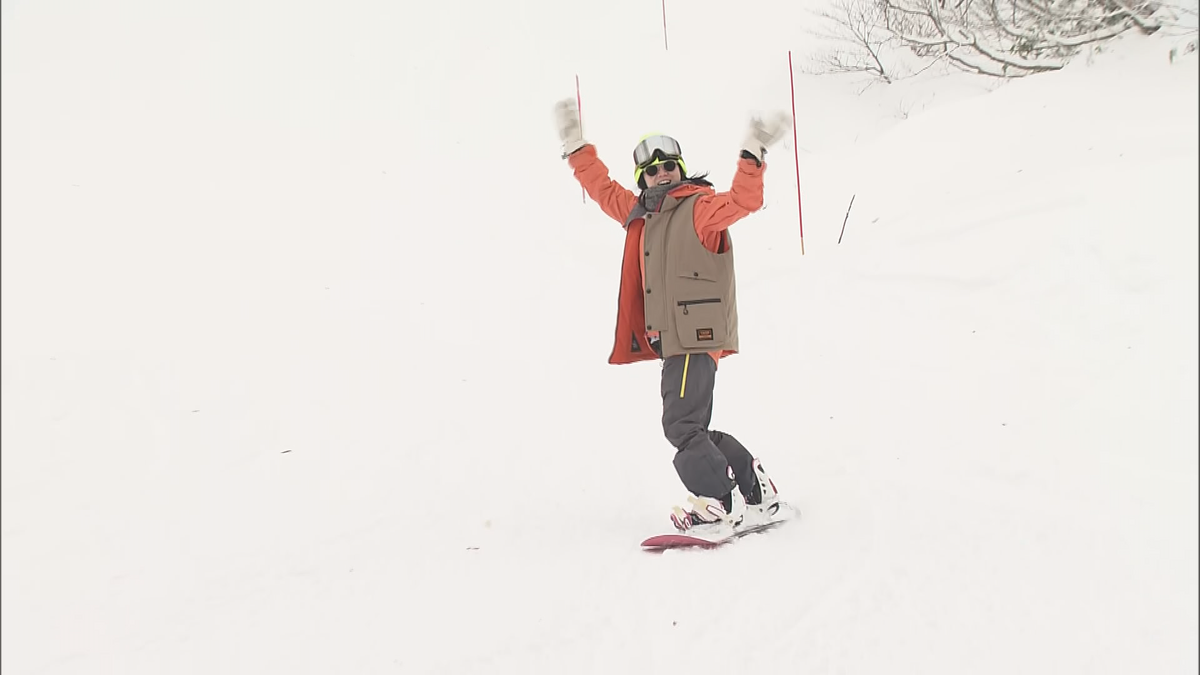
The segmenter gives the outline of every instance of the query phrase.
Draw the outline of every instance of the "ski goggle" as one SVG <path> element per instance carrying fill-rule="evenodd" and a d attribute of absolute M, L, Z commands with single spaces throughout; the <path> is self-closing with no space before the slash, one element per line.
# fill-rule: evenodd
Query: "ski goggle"
<path fill-rule="evenodd" d="M 679 159 L 682 155 L 681 147 L 675 139 L 665 135 L 656 134 L 643 137 L 635 147 L 633 151 L 634 165 L 640 168 L 649 164 L 654 160 L 656 155 L 660 155 L 664 159 Z"/>
<path fill-rule="evenodd" d="M 682 158 L 681 148 L 676 140 L 668 136 L 655 134 L 643 137 L 635 147 L 633 154 L 635 162 L 635 182 L 640 181 L 643 173 L 650 177 L 656 176 L 660 164 L 667 171 L 673 171 L 676 164 L 686 174 L 686 164 Z"/>

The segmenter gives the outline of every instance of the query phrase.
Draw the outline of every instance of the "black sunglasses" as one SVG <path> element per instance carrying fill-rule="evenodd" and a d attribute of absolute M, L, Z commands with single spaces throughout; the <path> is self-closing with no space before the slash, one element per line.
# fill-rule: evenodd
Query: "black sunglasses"
<path fill-rule="evenodd" d="M 673 172 L 677 167 L 677 163 L 673 160 L 669 160 L 660 164 L 653 164 L 644 168 L 643 171 L 644 175 L 652 178 L 657 174 L 660 166 L 667 172 Z"/>

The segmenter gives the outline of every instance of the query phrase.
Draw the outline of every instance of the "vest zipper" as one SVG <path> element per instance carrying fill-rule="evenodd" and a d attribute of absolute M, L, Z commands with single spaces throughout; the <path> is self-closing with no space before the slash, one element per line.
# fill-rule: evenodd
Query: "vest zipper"
<path fill-rule="evenodd" d="M 719 303 L 722 301 L 718 298 L 711 298 L 707 299 L 703 299 L 682 301 L 678 301 L 676 305 L 683 307 L 683 314 L 685 315 L 689 314 L 688 309 L 689 305 Z"/>

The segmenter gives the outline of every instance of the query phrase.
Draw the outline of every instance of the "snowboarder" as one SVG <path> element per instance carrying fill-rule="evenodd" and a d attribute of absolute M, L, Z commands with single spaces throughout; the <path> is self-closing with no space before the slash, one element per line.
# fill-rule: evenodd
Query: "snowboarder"
<path fill-rule="evenodd" d="M 593 145 L 583 139 L 576 100 L 564 99 L 554 106 L 563 152 L 580 184 L 607 215 L 622 224 L 626 232 L 618 301 L 615 343 L 608 363 L 622 364 L 661 359 L 662 424 L 667 439 L 676 449 L 673 464 L 689 495 L 690 508 L 674 507 L 671 518 L 677 529 L 738 526 L 743 520 L 760 522 L 778 509 L 778 495 L 761 462 L 730 434 L 710 429 L 716 369 L 720 360 L 739 351 L 733 246 L 728 227 L 762 207 L 766 151 L 790 129 L 790 119 L 783 113 L 751 120 L 730 191 L 717 193 L 704 174 L 689 177 L 680 144 L 668 135 L 654 134 L 642 137 L 633 149 L 634 176 L 640 195 L 613 181 Z"/>

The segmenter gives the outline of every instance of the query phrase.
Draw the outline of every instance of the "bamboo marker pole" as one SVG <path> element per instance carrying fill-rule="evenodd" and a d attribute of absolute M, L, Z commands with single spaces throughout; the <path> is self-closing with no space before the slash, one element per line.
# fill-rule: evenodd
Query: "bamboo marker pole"
<path fill-rule="evenodd" d="M 577 108 L 579 116 L 580 134 L 583 135 L 582 118 L 582 110 L 579 77 L 577 73 L 575 77 L 576 81 L 577 93 Z M 587 198 L 586 189 L 581 186 L 582 200 L 584 204 L 586 204 Z"/>
<path fill-rule="evenodd" d="M 793 143 L 795 155 L 797 188 L 798 212 L 799 220 L 801 251 L 804 256 L 804 241 L 802 211 L 800 193 L 800 175 L 798 157 L 798 147 L 796 123 L 795 100 L 795 92 L 791 50 L 788 51 L 789 71 L 789 78 L 791 85 L 792 121 L 793 133 Z"/>
<path fill-rule="evenodd" d="M 664 49 L 669 50 L 668 42 L 667 37 L 667 22 L 666 15 L 665 0 L 662 0 L 663 29 L 664 31 Z"/>
<path fill-rule="evenodd" d="M 854 194 L 851 199 L 846 213 L 845 215 L 843 224 L 839 238 L 837 243 L 840 244 L 841 243 L 845 228 L 848 217 L 854 201 L 856 194 Z"/>

